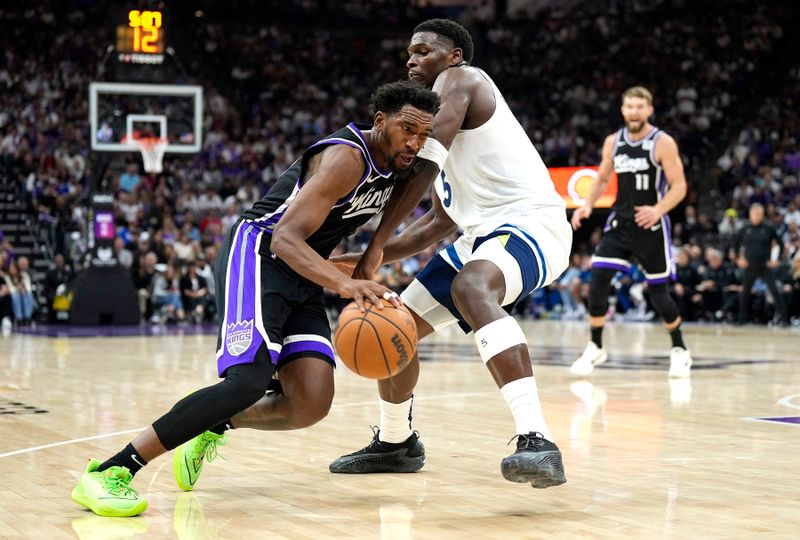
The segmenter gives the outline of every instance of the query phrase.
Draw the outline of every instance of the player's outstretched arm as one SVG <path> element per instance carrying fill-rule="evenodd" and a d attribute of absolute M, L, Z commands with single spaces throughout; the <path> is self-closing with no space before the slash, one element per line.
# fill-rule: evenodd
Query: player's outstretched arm
<path fill-rule="evenodd" d="M 381 219 L 366 250 L 357 262 L 352 276 L 368 279 L 384 261 L 383 249 L 393 236 L 401 222 L 416 208 L 423 196 L 430 188 L 439 169 L 435 163 L 424 159 L 417 158 L 410 174 L 396 185 L 385 208 Z"/>
<path fill-rule="evenodd" d="M 438 242 L 457 230 L 457 226 L 445 212 L 437 195 L 433 191 L 432 196 L 433 207 L 421 218 L 413 223 L 399 235 L 393 237 L 384 248 L 385 263 L 389 263 L 404 259 L 422 251 L 429 246 Z"/>
<path fill-rule="evenodd" d="M 381 263 L 389 263 L 404 259 L 422 251 L 429 246 L 439 241 L 457 230 L 457 226 L 444 211 L 434 190 L 432 194 L 433 208 L 420 218 L 414 222 L 399 235 L 393 236 L 386 245 L 382 253 L 384 257 Z M 353 273 L 355 266 L 362 259 L 363 253 L 347 253 L 342 255 L 331 257 L 331 261 L 339 269 L 345 273 Z"/>
<path fill-rule="evenodd" d="M 669 185 L 669 189 L 666 194 L 655 206 L 640 206 L 635 208 L 635 220 L 638 226 L 645 228 L 650 228 L 660 221 L 661 217 L 666 214 L 681 202 L 686 195 L 687 187 L 683 164 L 679 153 L 676 141 L 665 132 L 656 141 L 655 154 L 656 162 L 661 165 Z"/>
<path fill-rule="evenodd" d="M 604 192 L 613 172 L 613 159 L 612 154 L 615 142 L 616 134 L 612 134 L 607 136 L 604 142 L 602 150 L 602 157 L 597 176 L 592 182 L 589 193 L 583 205 L 575 210 L 572 216 L 571 222 L 574 230 L 576 230 L 580 227 L 583 220 L 591 216 L 594 205 Z"/>
<path fill-rule="evenodd" d="M 389 289 L 371 281 L 353 279 L 343 273 L 313 250 L 306 241 L 324 222 L 334 204 L 354 189 L 363 175 L 364 163 L 361 154 L 357 149 L 343 145 L 335 145 L 324 150 L 312 160 L 306 182 L 273 231 L 270 250 L 300 275 L 347 298 L 353 298 L 362 310 L 365 299 L 382 308 L 380 298 L 386 293 L 392 293 Z M 400 306 L 394 295 L 392 299 L 396 305 Z"/>
<path fill-rule="evenodd" d="M 434 118 L 432 132 L 425 147 L 418 156 L 413 174 L 405 181 L 402 191 L 387 204 L 387 208 L 362 258 L 357 265 L 353 275 L 357 277 L 371 276 L 382 262 L 387 262 L 382 252 L 402 221 L 417 205 L 425 192 L 429 189 L 438 173 L 443 167 L 447 157 L 447 152 L 463 123 L 470 105 L 476 82 L 472 75 L 463 70 L 451 69 L 440 74 L 433 88 L 441 97 L 441 106 Z"/>

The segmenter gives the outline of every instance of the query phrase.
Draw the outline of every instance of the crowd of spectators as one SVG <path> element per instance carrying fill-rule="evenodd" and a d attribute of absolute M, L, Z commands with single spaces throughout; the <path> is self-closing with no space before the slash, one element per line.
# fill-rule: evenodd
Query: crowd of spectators
<path fill-rule="evenodd" d="M 202 1 L 171 29 L 170 39 L 193 83 L 204 86 L 203 151 L 192 157 L 167 155 L 163 174 L 146 174 L 135 160 L 103 172 L 89 149 L 87 85 L 109 71 L 103 57 L 114 23 L 112 2 L 44 3 L 0 10 L 0 20 L 8 31 L 0 35 L 4 58 L 0 76 L 0 177 L 14 186 L 61 257 L 60 284 L 46 286 L 48 302 L 54 301 L 57 287 L 82 268 L 87 257 L 88 193 L 93 182 L 116 195 L 117 256 L 139 289 L 143 316 L 154 321 L 211 320 L 214 316 L 213 261 L 220 242 L 240 212 L 262 196 L 307 145 L 351 120 L 369 121 L 368 96 L 378 84 L 404 77 L 405 50 L 410 31 L 419 20 L 443 13 L 422 3 L 347 1 L 266 2 L 255 5 L 255 0 L 228 7 Z M 549 166 L 598 163 L 601 138 L 620 125 L 618 107 L 620 92 L 634 83 L 649 86 L 657 99 L 654 122 L 676 136 L 690 169 L 697 172 L 717 133 L 739 119 L 739 108 L 759 79 L 759 64 L 785 36 L 785 5 L 779 1 L 754 5 L 735 0 L 745 11 L 715 2 L 610 3 L 601 14 L 595 2 L 578 2 L 563 10 L 489 20 L 470 11 L 461 14 L 476 39 L 476 63 L 493 77 Z M 736 238 L 750 202 L 765 202 L 768 222 L 778 224 L 776 212 L 784 216 L 782 264 L 796 251 L 800 202 L 795 177 L 798 161 L 796 106 L 800 98 L 788 91 L 765 101 L 758 122 L 746 125 L 718 165 L 725 170 L 720 187 L 733 198 L 720 223 L 707 212 L 696 212 L 696 191 L 674 227 L 679 273 L 677 290 L 687 319 L 734 320 L 739 305 L 731 299 L 741 281 Z M 581 318 L 584 313 L 589 254 L 599 237 L 595 232 L 559 281 L 518 308 L 521 316 Z M 635 275 L 617 277 L 614 310 L 636 320 L 651 317 L 643 280 Z M 417 257 L 382 268 L 379 278 L 401 290 L 435 251 L 434 246 Z M 340 249 L 358 249 L 369 239 L 367 227 Z M 709 274 L 731 277 L 712 295 Z M 695 286 L 682 281 L 683 271 L 688 264 L 699 277 Z M 794 103 L 794 132 L 781 118 Z M 110 32 L 81 30 L 86 20 Z M 269 11 L 270 21 L 254 20 L 252 13 Z M 18 318 L 27 319 L 24 301 Z M 425 212 L 424 201 L 414 217 Z"/>

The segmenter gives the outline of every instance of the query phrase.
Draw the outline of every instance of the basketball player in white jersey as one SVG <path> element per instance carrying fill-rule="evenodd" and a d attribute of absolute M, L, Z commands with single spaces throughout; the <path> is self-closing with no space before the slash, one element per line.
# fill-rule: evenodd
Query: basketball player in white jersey
<path fill-rule="evenodd" d="M 381 263 L 403 259 L 446 237 L 460 227 L 464 234 L 433 258 L 402 295 L 403 302 L 413 312 L 421 338 L 456 322 L 466 331 L 473 330 L 479 354 L 491 373 L 509 407 L 516 425 L 517 451 L 503 460 L 500 468 L 505 478 L 541 489 L 566 482 L 561 456 L 545 421 L 533 375 L 525 334 L 509 312 L 516 302 L 557 278 L 567 266 L 572 238 L 563 200 L 557 193 L 542 160 L 487 73 L 469 65 L 474 47 L 468 31 L 451 20 L 433 19 L 416 26 L 410 44 L 408 65 L 410 78 L 432 88 L 441 96 L 442 105 L 434 120 L 433 133 L 418 157 L 413 177 L 399 187 L 406 195 L 388 207 L 372 240 L 356 268 L 353 276 L 372 275 Z M 366 448 L 333 461 L 329 469 L 336 473 L 413 472 L 424 466 L 424 448 L 410 426 L 412 395 L 420 371 L 418 359 L 393 378 L 379 382 L 381 414 L 379 430 Z M 415 206 L 434 178 L 433 209 L 398 236 L 393 234 L 401 221 Z"/>

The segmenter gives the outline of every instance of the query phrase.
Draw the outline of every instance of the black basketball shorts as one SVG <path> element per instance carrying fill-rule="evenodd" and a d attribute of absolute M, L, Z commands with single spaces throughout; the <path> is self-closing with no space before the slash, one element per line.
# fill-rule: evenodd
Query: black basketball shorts
<path fill-rule="evenodd" d="M 607 268 L 626 272 L 630 272 L 631 262 L 635 262 L 641 267 L 648 283 L 665 283 L 670 279 L 674 279 L 674 268 L 671 249 L 671 230 L 669 217 L 664 215 L 658 223 L 649 229 L 640 228 L 633 220 L 618 218 L 612 212 L 606 224 L 603 237 L 592 258 L 592 268 Z"/>

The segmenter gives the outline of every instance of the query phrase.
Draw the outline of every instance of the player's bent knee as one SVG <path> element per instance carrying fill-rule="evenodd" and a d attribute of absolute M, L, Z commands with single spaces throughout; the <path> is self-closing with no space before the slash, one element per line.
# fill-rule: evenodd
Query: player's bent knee
<path fill-rule="evenodd" d="M 255 403 L 265 395 L 270 381 L 274 372 L 274 367 L 266 355 L 259 353 L 254 362 L 250 363 L 231 366 L 228 370 L 225 379 L 219 386 L 224 395 L 219 398 L 225 402 L 228 408 L 235 409 L 231 414 L 241 411 Z"/>
<path fill-rule="evenodd" d="M 451 296 L 456 307 L 463 313 L 468 312 L 470 307 L 479 304 L 489 303 L 499 305 L 505 290 L 496 290 L 490 285 L 489 280 L 483 272 L 469 272 L 461 271 L 453 280 L 451 287 Z M 494 266 L 487 262 L 486 264 L 491 266 L 496 269 Z M 502 281 L 502 275 L 498 278 Z"/>
<path fill-rule="evenodd" d="M 591 280 L 588 297 L 589 313 L 591 317 L 600 317 L 605 315 L 608 309 L 609 288 L 614 275 L 616 271 L 611 269 L 601 268 L 592 268 L 591 273 Z"/>
<path fill-rule="evenodd" d="M 655 284 L 651 283 L 647 285 L 651 302 L 663 321 L 668 325 L 676 321 L 679 316 L 679 312 L 676 302 L 670 297 L 668 287 L 666 283 L 659 283 Z"/>
<path fill-rule="evenodd" d="M 326 417 L 330 410 L 332 399 L 316 399 L 305 403 L 302 409 L 303 414 L 298 418 L 297 429 L 311 426 L 317 423 Z"/>
<path fill-rule="evenodd" d="M 334 392 L 333 369 L 331 365 L 317 358 L 299 358 L 287 364 L 280 374 L 284 394 L 291 404 L 291 416 L 290 421 L 292 429 L 298 429 L 310 426 L 325 418 L 329 412 L 333 399 Z"/>
<path fill-rule="evenodd" d="M 268 388 L 269 378 L 264 381 L 260 378 L 243 376 L 239 377 L 233 376 L 228 376 L 223 382 L 222 386 L 225 394 L 224 399 L 231 404 L 233 409 L 242 410 L 256 402 L 264 396 Z"/>

